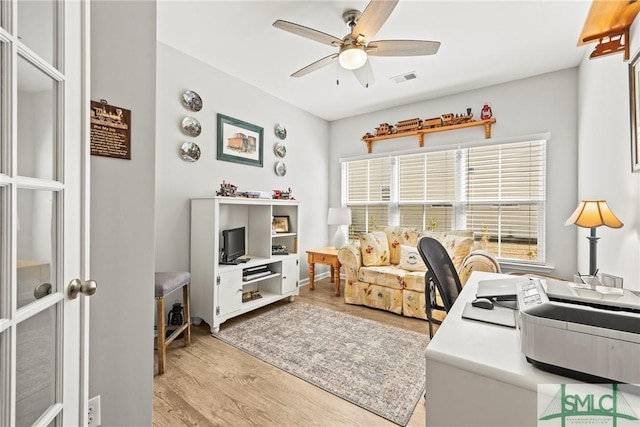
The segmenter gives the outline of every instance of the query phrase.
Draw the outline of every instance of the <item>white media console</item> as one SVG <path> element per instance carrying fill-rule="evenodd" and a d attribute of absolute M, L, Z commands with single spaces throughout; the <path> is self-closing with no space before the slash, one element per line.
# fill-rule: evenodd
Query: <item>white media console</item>
<path fill-rule="evenodd" d="M 210 327 L 212 333 L 218 332 L 221 324 L 227 320 L 284 298 L 292 299 L 299 294 L 299 258 L 297 253 L 298 225 L 298 201 L 226 197 L 191 199 L 191 308 L 192 316 L 202 318 Z M 245 227 L 245 239 L 246 257 L 252 258 L 247 262 L 235 265 L 220 265 L 222 230 Z M 274 216 L 287 219 L 289 231 L 278 233 L 272 232 L 272 220 Z M 285 255 L 272 255 L 272 245 L 285 245 L 290 252 Z"/>

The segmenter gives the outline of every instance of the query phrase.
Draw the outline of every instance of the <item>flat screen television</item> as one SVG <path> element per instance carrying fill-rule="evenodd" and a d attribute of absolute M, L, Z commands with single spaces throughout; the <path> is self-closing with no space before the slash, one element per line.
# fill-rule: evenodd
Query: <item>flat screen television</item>
<path fill-rule="evenodd" d="M 238 257 L 245 255 L 245 227 L 239 227 L 237 228 L 223 230 L 222 234 L 223 240 L 222 258 L 221 262 L 226 263 L 234 263 Z"/>

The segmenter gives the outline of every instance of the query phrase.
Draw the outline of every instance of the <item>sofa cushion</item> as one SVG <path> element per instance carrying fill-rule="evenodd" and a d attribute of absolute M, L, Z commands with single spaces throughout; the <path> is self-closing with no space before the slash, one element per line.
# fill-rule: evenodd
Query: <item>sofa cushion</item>
<path fill-rule="evenodd" d="M 424 293 L 425 289 L 425 272 L 407 272 L 404 276 L 403 284 L 405 289 Z"/>
<path fill-rule="evenodd" d="M 362 261 L 364 266 L 379 266 L 390 265 L 390 255 L 388 241 L 386 233 L 378 231 L 364 234 L 359 237 L 362 255 Z"/>
<path fill-rule="evenodd" d="M 440 231 L 424 230 L 418 230 L 417 233 L 417 238 L 418 242 L 422 237 L 430 237 L 435 239 L 441 242 L 444 235 L 444 232 Z"/>
<path fill-rule="evenodd" d="M 380 226 L 376 229 L 380 231 L 384 231 L 387 237 L 390 253 L 390 263 L 395 265 L 399 264 L 401 256 L 401 245 L 415 246 L 417 233 L 416 229 L 396 226 Z"/>
<path fill-rule="evenodd" d="M 423 260 L 416 247 L 409 246 L 405 245 L 401 245 L 401 254 L 400 258 L 399 267 L 405 270 L 410 271 L 426 271 L 426 266 Z"/>
<path fill-rule="evenodd" d="M 385 287 L 396 289 L 403 289 L 404 277 L 407 272 L 404 270 L 400 269 L 396 266 L 391 265 L 389 266 L 379 266 L 361 267 L 359 272 L 358 279 L 361 282 L 371 283 Z"/>

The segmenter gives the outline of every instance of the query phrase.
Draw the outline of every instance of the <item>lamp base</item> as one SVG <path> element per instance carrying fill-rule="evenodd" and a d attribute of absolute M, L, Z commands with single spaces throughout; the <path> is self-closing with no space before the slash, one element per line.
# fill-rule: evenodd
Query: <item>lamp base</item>
<path fill-rule="evenodd" d="M 589 276 L 596 276 L 598 270 L 596 266 L 597 264 L 597 244 L 600 237 L 596 237 L 596 228 L 592 227 L 590 230 L 590 234 L 587 238 L 589 242 L 589 255 L 590 253 L 589 260 L 590 258 L 589 267 Z"/>
<path fill-rule="evenodd" d="M 347 235 L 344 231 L 341 226 L 338 226 L 338 227 L 334 236 L 333 242 L 336 249 L 338 249 L 342 248 L 347 245 L 348 241 Z"/>

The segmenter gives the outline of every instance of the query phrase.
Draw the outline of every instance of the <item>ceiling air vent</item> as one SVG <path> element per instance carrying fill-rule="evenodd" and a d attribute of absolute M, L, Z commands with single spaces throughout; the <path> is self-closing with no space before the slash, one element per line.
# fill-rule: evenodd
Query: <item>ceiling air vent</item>
<path fill-rule="evenodd" d="M 397 76 L 390 78 L 396 83 L 400 83 L 417 78 L 415 72 L 410 72 L 405 74 Z"/>

